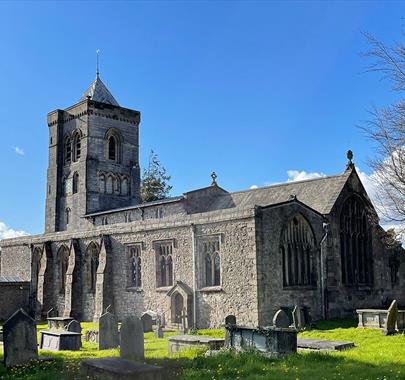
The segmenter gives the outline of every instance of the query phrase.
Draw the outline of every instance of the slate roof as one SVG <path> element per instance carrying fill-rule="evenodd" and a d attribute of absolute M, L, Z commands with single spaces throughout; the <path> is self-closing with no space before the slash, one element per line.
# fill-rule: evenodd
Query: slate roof
<path fill-rule="evenodd" d="M 295 195 L 299 201 L 303 203 L 322 214 L 328 214 L 331 210 L 351 173 L 349 170 L 340 175 L 319 178 L 308 180 L 292 182 L 264 187 L 262 188 L 247 190 L 220 195 L 214 199 L 207 211 L 210 211 L 235 207 L 242 208 L 254 207 L 255 205 L 262 206 L 267 206 L 285 202 L 291 199 L 291 195 Z"/>
<path fill-rule="evenodd" d="M 110 104 L 116 106 L 120 106 L 116 100 L 107 88 L 98 75 L 97 75 L 96 79 L 92 82 L 88 89 L 84 93 L 80 100 L 85 100 L 89 95 L 92 100 L 103 103 Z"/>
<path fill-rule="evenodd" d="M 0 276 L 0 281 L 1 283 L 6 282 L 25 282 L 22 279 L 16 276 Z"/>

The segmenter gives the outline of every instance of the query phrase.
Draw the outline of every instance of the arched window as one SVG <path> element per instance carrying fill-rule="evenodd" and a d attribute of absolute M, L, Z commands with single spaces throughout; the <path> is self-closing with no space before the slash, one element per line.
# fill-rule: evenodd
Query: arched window
<path fill-rule="evenodd" d="M 96 289 L 97 277 L 97 271 L 99 263 L 99 248 L 97 244 L 92 241 L 88 246 L 86 252 L 86 261 L 87 263 L 86 267 L 87 273 L 87 287 L 89 292 L 94 293 Z"/>
<path fill-rule="evenodd" d="M 79 160 L 81 155 L 81 140 L 82 136 L 80 131 L 76 131 L 73 136 L 73 161 L 75 161 L 75 162 Z"/>
<path fill-rule="evenodd" d="M 107 177 L 106 184 L 106 193 L 108 194 L 112 194 L 113 192 L 113 177 L 112 175 L 108 175 Z"/>
<path fill-rule="evenodd" d="M 73 175 L 73 179 L 72 190 L 73 194 L 76 194 L 78 192 L 79 182 L 79 175 L 76 171 Z"/>
<path fill-rule="evenodd" d="M 65 212 L 65 216 L 66 224 L 67 226 L 70 222 L 70 216 L 71 210 L 70 208 L 66 208 Z"/>
<path fill-rule="evenodd" d="M 112 160 L 116 161 L 117 149 L 117 142 L 115 137 L 114 136 L 110 136 L 108 140 L 108 157 L 111 161 Z"/>
<path fill-rule="evenodd" d="M 114 182 L 113 188 L 114 186 L 114 193 L 116 194 L 120 194 L 120 178 L 117 176 L 118 177 L 114 177 L 113 184 Z"/>
<path fill-rule="evenodd" d="M 343 284 L 350 285 L 368 285 L 372 284 L 372 252 L 370 226 L 363 200 L 359 196 L 353 195 L 346 200 L 342 208 L 340 219 L 340 238 L 341 254 L 342 280 Z"/>
<path fill-rule="evenodd" d="M 105 155 L 107 159 L 115 162 L 118 163 L 121 161 L 121 153 L 122 139 L 120 134 L 118 130 L 113 129 L 109 129 L 111 130 L 108 130 L 105 136 Z"/>
<path fill-rule="evenodd" d="M 283 271 L 283 284 L 285 287 L 292 286 L 310 286 L 315 285 L 316 281 L 315 275 L 314 264 L 315 239 L 310 225 L 302 215 L 298 214 L 284 225 L 281 236 L 280 249 L 282 255 Z"/>
<path fill-rule="evenodd" d="M 60 283 L 59 289 L 60 293 L 64 293 L 66 285 L 66 280 L 69 261 L 69 251 L 67 247 L 63 246 L 59 249 L 58 253 L 59 271 L 59 285 Z"/>
<path fill-rule="evenodd" d="M 122 180 L 121 187 L 121 193 L 123 196 L 127 196 L 129 195 L 128 180 L 125 176 Z"/>
<path fill-rule="evenodd" d="M 129 286 L 134 287 L 138 287 L 139 289 L 142 285 L 141 276 L 141 247 L 137 245 L 137 246 L 130 247 L 129 265 L 130 271 L 129 282 Z"/>
<path fill-rule="evenodd" d="M 156 248 L 157 260 L 158 265 L 157 268 L 157 286 L 160 287 L 170 286 L 173 285 L 173 271 L 172 248 L 172 242 L 162 243 L 158 244 Z"/>
<path fill-rule="evenodd" d="M 99 192 L 101 193 L 105 193 L 106 191 L 105 185 L 106 187 L 105 180 L 105 176 L 104 174 L 100 174 L 99 177 Z"/>
<path fill-rule="evenodd" d="M 64 156 L 65 164 L 69 164 L 71 163 L 72 155 L 72 144 L 70 136 L 66 136 L 64 142 Z"/>

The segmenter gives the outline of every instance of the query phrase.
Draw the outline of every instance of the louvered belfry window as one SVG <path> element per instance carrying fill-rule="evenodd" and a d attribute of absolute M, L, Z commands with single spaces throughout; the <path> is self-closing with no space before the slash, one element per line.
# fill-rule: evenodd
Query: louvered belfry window
<path fill-rule="evenodd" d="M 340 221 L 340 237 L 342 282 L 346 285 L 372 285 L 372 251 L 370 226 L 363 200 L 359 197 L 354 195 L 347 199 L 344 204 L 341 212 Z"/>
<path fill-rule="evenodd" d="M 298 214 L 284 225 L 281 236 L 281 240 L 280 249 L 282 257 L 283 269 L 283 283 L 284 287 L 295 286 L 314 286 L 316 281 L 313 259 L 315 249 L 314 236 L 310 225 L 302 215 Z"/>

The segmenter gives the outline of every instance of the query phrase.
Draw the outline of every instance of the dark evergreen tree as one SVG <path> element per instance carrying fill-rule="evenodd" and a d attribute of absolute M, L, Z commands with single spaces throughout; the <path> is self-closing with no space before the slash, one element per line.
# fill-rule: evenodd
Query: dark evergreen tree
<path fill-rule="evenodd" d="M 149 158 L 148 167 L 144 169 L 141 182 L 141 197 L 143 202 L 148 202 L 161 199 L 167 198 L 172 188 L 169 183 L 171 176 L 167 175 L 166 170 L 161 164 L 156 153 L 152 149 Z"/>

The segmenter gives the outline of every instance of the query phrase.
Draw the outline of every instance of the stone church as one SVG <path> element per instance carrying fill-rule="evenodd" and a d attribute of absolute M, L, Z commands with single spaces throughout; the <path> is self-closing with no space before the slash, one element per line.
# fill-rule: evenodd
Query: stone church
<path fill-rule="evenodd" d="M 305 306 L 313 319 L 333 318 L 351 314 L 355 308 L 379 307 L 393 297 L 404 304 L 405 264 L 401 254 L 387 248 L 384 242 L 385 231 L 379 226 L 376 212 L 357 174 L 350 154 L 344 171 L 338 175 L 230 193 L 219 186 L 214 175 L 207 187 L 189 191 L 179 196 L 146 203 L 140 201 L 139 134 L 140 112 L 120 106 L 98 75 L 78 103 L 66 109 L 50 112 L 47 118 L 49 133 L 49 160 L 47 176 L 45 234 L 1 241 L 1 275 L 17 277 L 31 283 L 30 296 L 33 311 L 39 319 L 52 307 L 56 307 L 61 316 L 72 316 L 80 320 L 97 320 L 109 304 L 120 319 L 128 315 L 140 315 L 149 309 L 163 316 L 167 325 L 174 326 L 180 322 L 182 313 L 186 315 L 190 326 L 204 328 L 220 326 L 226 315 L 235 314 L 239 323 L 253 326 L 270 324 L 275 311 L 281 307 Z"/>

